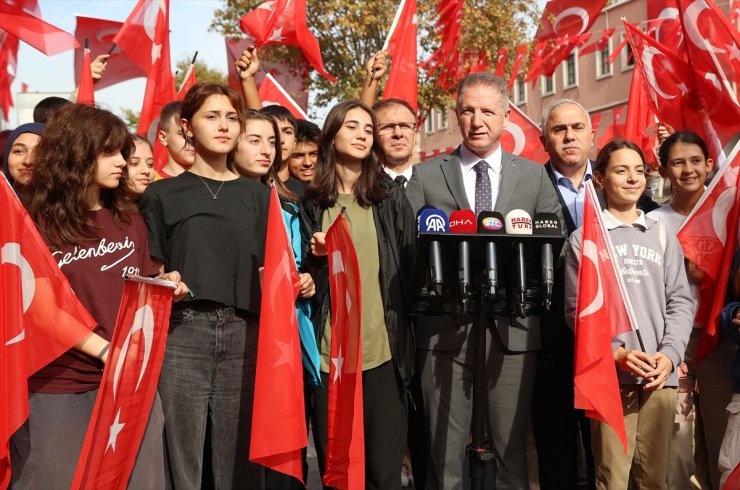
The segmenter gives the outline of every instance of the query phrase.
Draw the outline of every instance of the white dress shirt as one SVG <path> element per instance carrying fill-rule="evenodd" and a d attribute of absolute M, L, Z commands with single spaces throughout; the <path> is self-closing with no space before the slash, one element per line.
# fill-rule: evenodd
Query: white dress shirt
<path fill-rule="evenodd" d="M 411 178 L 413 169 L 413 165 L 410 165 L 406 170 L 401 173 L 398 173 L 391 169 L 386 167 L 383 168 L 386 174 L 390 176 L 394 181 L 399 176 L 405 176 L 406 180 L 404 187 L 408 185 L 408 183 Z"/>
<path fill-rule="evenodd" d="M 491 153 L 483 158 L 478 157 L 469 150 L 462 144 L 460 150 L 461 167 L 463 178 L 464 187 L 468 201 L 472 210 L 476 210 L 475 195 L 476 174 L 475 165 L 481 160 L 485 160 L 488 165 L 488 172 L 491 184 L 491 191 L 492 201 L 489 209 L 493 211 L 497 198 L 501 176 L 502 160 L 502 151 L 500 145 Z"/>

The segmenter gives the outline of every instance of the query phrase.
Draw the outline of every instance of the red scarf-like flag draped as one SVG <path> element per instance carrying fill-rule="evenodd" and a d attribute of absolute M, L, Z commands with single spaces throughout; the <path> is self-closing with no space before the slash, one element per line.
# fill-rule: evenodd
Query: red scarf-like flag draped
<path fill-rule="evenodd" d="M 93 80 L 91 68 L 90 51 L 89 49 L 85 48 L 81 70 L 80 81 L 78 88 L 77 103 L 91 105 L 95 105 Z"/>
<path fill-rule="evenodd" d="M 173 290 L 167 281 L 149 280 L 145 282 L 127 281 L 124 288 L 108 359 L 72 484 L 71 489 L 101 488 L 126 490 L 147 424 L 158 384 L 167 338 Z"/>
<path fill-rule="evenodd" d="M 327 231 L 326 240 L 328 253 L 330 290 L 332 307 L 331 344 L 328 403 L 328 441 L 325 473 L 323 479 L 325 485 L 342 489 L 353 489 L 364 488 L 365 480 L 363 401 L 362 382 L 361 309 L 361 289 L 359 265 L 348 227 L 341 213 Z"/>
<path fill-rule="evenodd" d="M 6 488 L 10 480 L 10 464 L 9 439 L 29 416 L 27 378 L 71 348 L 91 332 L 96 323 L 75 296 L 67 280 L 61 272 L 28 214 L 16 197 L 4 176 L 0 175 L 0 292 L 0 435 L 0 488 Z"/>
<path fill-rule="evenodd" d="M 301 449 L 307 446 L 307 435 L 303 391 L 303 371 L 301 355 L 301 348 L 295 302 L 299 291 L 299 277 L 293 253 L 288 237 L 277 190 L 273 186 L 269 206 L 265 252 L 263 287 L 255 379 L 250 450 L 250 460 L 303 481 Z"/>

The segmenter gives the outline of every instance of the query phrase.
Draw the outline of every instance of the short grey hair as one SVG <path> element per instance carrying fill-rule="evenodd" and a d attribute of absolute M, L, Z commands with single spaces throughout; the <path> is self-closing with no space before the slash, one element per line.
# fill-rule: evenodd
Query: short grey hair
<path fill-rule="evenodd" d="M 559 107 L 563 105 L 573 105 L 579 108 L 584 114 L 588 122 L 589 128 L 592 127 L 591 120 L 589 112 L 583 105 L 576 101 L 572 99 L 563 98 L 565 99 L 558 99 L 549 104 L 543 111 L 541 122 L 541 130 L 544 134 L 545 130 L 546 123 L 552 111 Z"/>
<path fill-rule="evenodd" d="M 461 104 L 461 98 L 464 91 L 471 87 L 478 86 L 486 86 L 492 88 L 497 91 L 500 96 L 502 108 L 504 111 L 508 109 L 509 101 L 509 92 L 507 82 L 503 79 L 489 72 L 479 72 L 468 75 L 459 82 L 457 91 L 456 104 L 458 108 Z"/>

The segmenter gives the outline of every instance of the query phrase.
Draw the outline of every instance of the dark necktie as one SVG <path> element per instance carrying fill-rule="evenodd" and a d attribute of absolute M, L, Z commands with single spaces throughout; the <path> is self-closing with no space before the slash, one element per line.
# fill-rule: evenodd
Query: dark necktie
<path fill-rule="evenodd" d="M 406 181 L 407 183 L 407 179 L 406 177 L 402 175 L 398 175 L 394 180 L 396 184 L 397 184 L 402 188 L 400 189 L 405 189 Z"/>
<path fill-rule="evenodd" d="M 475 189 L 475 211 L 476 215 L 483 211 L 491 211 L 492 201 L 492 191 L 490 178 L 488 172 L 488 165 L 486 161 L 482 160 L 475 165 L 476 176 Z"/>

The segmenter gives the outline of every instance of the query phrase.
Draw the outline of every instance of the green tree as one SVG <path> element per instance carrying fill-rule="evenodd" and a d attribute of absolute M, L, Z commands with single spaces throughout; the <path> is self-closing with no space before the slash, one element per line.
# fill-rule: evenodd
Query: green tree
<path fill-rule="evenodd" d="M 325 106 L 337 99 L 355 98 L 359 95 L 365 74 L 364 65 L 371 56 L 382 47 L 399 4 L 399 0 L 375 0 L 364 2 L 353 0 L 307 0 L 307 22 L 321 44 L 324 66 L 339 79 L 334 85 L 314 73 L 308 84 L 315 94 L 318 106 Z M 528 33 L 533 30 L 532 19 L 538 19 L 540 11 L 537 0 L 464 0 L 460 52 L 486 52 L 491 64 L 495 65 L 496 54 L 499 47 L 507 47 L 511 53 L 520 44 L 526 42 Z M 438 0 L 417 0 L 420 62 L 439 46 L 440 39 L 436 28 Z M 226 35 L 240 35 L 239 19 L 260 4 L 264 0 L 223 0 L 223 6 L 215 11 L 211 28 Z M 431 108 L 449 105 L 452 96 L 437 85 L 439 73 L 428 74 L 419 69 L 419 106 L 422 113 Z M 261 59 L 268 61 L 281 60 L 295 65 L 299 59 L 296 48 L 271 45 L 260 51 Z"/>
<path fill-rule="evenodd" d="M 135 111 L 129 108 L 121 108 L 123 115 L 123 119 L 126 123 L 129 129 L 133 131 L 137 130 L 140 118 L 140 112 Z"/>
<path fill-rule="evenodd" d="M 199 82 L 212 82 L 224 84 L 227 84 L 227 76 L 220 71 L 219 70 L 208 67 L 206 63 L 196 58 L 195 67 L 196 80 Z M 179 88 L 188 69 L 193 58 L 187 57 L 176 61 L 176 66 L 177 74 L 175 77 L 175 87 Z"/>

